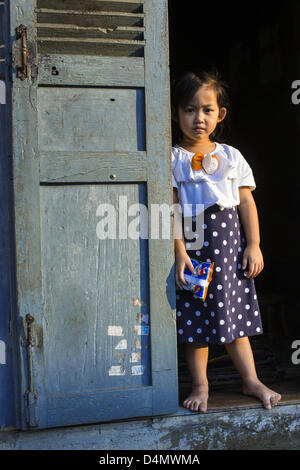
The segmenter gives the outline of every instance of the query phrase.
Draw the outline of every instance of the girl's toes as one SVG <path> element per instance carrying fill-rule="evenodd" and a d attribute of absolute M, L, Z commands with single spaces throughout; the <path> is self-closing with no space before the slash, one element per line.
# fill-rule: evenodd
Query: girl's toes
<path fill-rule="evenodd" d="M 193 403 L 192 410 L 194 411 L 198 411 L 198 409 L 199 405 L 197 401 L 194 401 Z"/>
<path fill-rule="evenodd" d="M 272 406 L 276 406 L 278 402 L 281 398 L 281 395 L 279 394 L 278 394 L 271 396 L 271 400 L 270 398 L 271 404 Z"/>
<path fill-rule="evenodd" d="M 276 406 L 277 403 L 276 396 L 271 396 L 270 401 L 272 407 Z"/>
<path fill-rule="evenodd" d="M 205 404 L 201 403 L 200 406 L 200 411 L 202 412 L 206 412 L 207 408 L 207 406 Z"/>
<path fill-rule="evenodd" d="M 271 399 L 265 399 L 267 400 L 263 400 L 263 404 L 266 409 L 271 409 L 272 407 L 270 400 Z"/>

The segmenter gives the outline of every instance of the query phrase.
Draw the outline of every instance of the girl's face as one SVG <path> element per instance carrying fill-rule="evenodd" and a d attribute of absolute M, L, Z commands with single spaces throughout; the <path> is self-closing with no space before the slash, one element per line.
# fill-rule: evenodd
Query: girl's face
<path fill-rule="evenodd" d="M 178 122 L 183 135 L 183 143 L 194 144 L 208 142 L 210 134 L 214 131 L 218 123 L 224 119 L 226 114 L 226 108 L 219 108 L 215 89 L 208 85 L 203 85 L 198 90 L 190 101 L 185 107 L 179 106 L 178 111 Z"/>

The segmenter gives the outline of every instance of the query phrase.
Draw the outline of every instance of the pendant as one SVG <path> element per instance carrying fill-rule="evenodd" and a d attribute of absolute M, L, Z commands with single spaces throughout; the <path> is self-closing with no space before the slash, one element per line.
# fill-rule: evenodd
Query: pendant
<path fill-rule="evenodd" d="M 191 161 L 191 165 L 194 171 L 199 171 L 202 169 L 208 174 L 213 174 L 216 172 L 219 165 L 219 161 L 216 155 L 207 154 L 205 158 L 203 153 L 199 152 L 194 155 Z"/>
<path fill-rule="evenodd" d="M 210 174 L 214 174 L 216 172 L 219 165 L 219 161 L 217 157 L 215 155 L 211 155 L 209 154 L 203 159 L 202 164 L 203 168 L 206 173 L 212 175 Z"/>
<path fill-rule="evenodd" d="M 202 168 L 202 161 L 204 158 L 204 154 L 200 152 L 194 155 L 191 161 L 191 165 L 194 171 L 200 171 Z"/>

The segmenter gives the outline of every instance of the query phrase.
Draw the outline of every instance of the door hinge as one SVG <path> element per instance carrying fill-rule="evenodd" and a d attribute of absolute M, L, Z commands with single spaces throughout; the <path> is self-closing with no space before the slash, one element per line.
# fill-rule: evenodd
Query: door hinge
<path fill-rule="evenodd" d="M 16 41 L 21 40 L 20 52 L 21 54 L 21 64 L 17 65 L 17 77 L 21 79 L 21 80 L 25 80 L 28 76 L 28 71 L 27 60 L 28 56 L 27 37 L 27 28 L 22 24 L 16 28 Z"/>
<path fill-rule="evenodd" d="M 34 390 L 33 377 L 33 368 L 32 353 L 32 349 L 35 345 L 35 341 L 32 335 L 32 330 L 31 326 L 34 321 L 34 317 L 28 313 L 25 318 L 27 326 L 27 345 L 28 367 L 28 389 L 25 393 L 24 397 L 25 399 L 26 421 L 28 427 L 37 427 L 39 423 L 38 402 L 38 393 Z"/>

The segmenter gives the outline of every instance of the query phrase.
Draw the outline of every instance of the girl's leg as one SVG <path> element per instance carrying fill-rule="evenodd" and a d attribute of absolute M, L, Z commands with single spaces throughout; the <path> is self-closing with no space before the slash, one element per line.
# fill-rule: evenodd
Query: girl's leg
<path fill-rule="evenodd" d="M 252 350 L 248 337 L 241 337 L 230 343 L 225 344 L 225 347 L 239 373 L 240 373 L 243 383 L 243 394 L 254 396 L 258 398 L 262 401 L 265 408 L 270 409 L 277 404 L 281 397 L 281 395 L 268 388 L 258 379 L 255 366 Z"/>
<path fill-rule="evenodd" d="M 205 412 L 207 408 L 208 392 L 207 370 L 208 352 L 208 348 L 207 344 L 195 343 L 186 343 L 184 348 L 185 352 L 185 356 L 192 379 L 193 385 L 191 394 L 187 397 L 183 403 L 183 406 L 193 411 L 198 411 Z"/>

